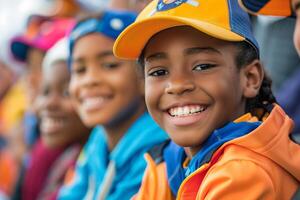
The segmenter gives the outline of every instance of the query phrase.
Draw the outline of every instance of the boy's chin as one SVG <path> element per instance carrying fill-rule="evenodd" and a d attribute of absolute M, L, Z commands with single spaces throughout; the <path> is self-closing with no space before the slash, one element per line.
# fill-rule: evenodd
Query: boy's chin
<path fill-rule="evenodd" d="M 93 119 L 81 118 L 84 125 L 89 128 L 92 128 L 100 124 L 102 123 L 98 120 L 96 119 Z"/>

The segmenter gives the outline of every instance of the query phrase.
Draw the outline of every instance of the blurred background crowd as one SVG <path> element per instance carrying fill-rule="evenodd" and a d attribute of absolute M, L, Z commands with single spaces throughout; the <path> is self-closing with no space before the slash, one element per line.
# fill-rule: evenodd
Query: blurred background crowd
<path fill-rule="evenodd" d="M 43 147 L 35 147 L 38 149 L 33 152 L 33 146 L 37 144 L 40 138 L 39 127 L 39 112 L 40 104 L 38 98 L 43 70 L 41 65 L 46 65 L 57 59 L 63 59 L 67 62 L 67 55 L 63 54 L 68 50 L 61 50 L 57 42 L 61 40 L 71 29 L 76 19 L 87 14 L 96 13 L 107 8 L 124 9 L 139 12 L 150 0 L 8 0 L 0 0 L 0 109 L 0 200 L 7 199 L 19 199 L 26 183 L 37 190 L 47 190 L 38 187 L 39 180 L 33 184 L 29 176 L 37 176 L 42 179 L 46 175 L 37 173 L 40 170 L 44 170 L 53 164 L 54 160 L 60 155 L 62 150 L 50 151 L 46 153 L 47 157 L 43 161 L 44 169 L 34 168 L 31 173 L 26 172 L 29 154 L 39 157 L 41 151 L 48 151 Z M 295 22 L 294 18 L 258 17 L 252 17 L 253 23 L 253 29 L 261 48 L 261 58 L 273 82 L 273 86 L 277 99 L 286 111 L 295 121 L 295 136 L 299 138 L 300 124 L 300 109 L 298 105 L 300 97 L 300 59 L 293 46 L 293 33 Z M 36 199 L 37 197 L 27 197 L 22 199 Z M 56 50 L 51 53 L 50 49 L 56 46 Z M 86 137 L 79 140 L 85 141 Z"/>

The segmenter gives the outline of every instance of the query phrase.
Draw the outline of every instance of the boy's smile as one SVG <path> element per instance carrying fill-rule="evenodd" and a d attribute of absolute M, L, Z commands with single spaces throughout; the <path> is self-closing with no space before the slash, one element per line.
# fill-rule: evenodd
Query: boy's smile
<path fill-rule="evenodd" d="M 191 125 L 196 122 L 200 120 L 204 117 L 207 106 L 203 105 L 195 104 L 185 104 L 187 105 L 182 104 L 184 105 L 173 106 L 169 109 L 167 111 L 168 115 L 167 116 L 172 123 L 177 126 L 184 126 Z"/>
<path fill-rule="evenodd" d="M 235 60 L 237 49 L 232 43 L 216 39 L 206 35 L 190 27 L 184 26 L 167 29 L 161 32 L 152 37 L 145 48 L 144 54 L 145 72 L 146 103 L 149 110 L 154 119 L 167 131 L 173 141 L 182 146 L 191 147 L 193 152 L 197 152 L 206 138 L 210 135 L 212 131 L 237 118 L 245 112 L 245 97 L 243 89 L 245 85 L 243 69 L 239 70 L 236 65 Z"/>
<path fill-rule="evenodd" d="M 108 104 L 113 97 L 113 95 L 108 93 L 100 92 L 92 93 L 94 92 L 88 91 L 83 91 L 80 95 L 80 99 L 79 97 L 82 107 L 82 109 L 86 111 L 87 112 L 91 112 L 99 110 L 97 109 L 101 109 L 107 104 Z"/>

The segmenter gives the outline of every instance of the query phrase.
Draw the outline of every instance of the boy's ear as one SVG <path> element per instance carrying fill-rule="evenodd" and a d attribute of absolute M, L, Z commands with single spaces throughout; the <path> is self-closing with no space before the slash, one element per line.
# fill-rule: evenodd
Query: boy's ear
<path fill-rule="evenodd" d="M 243 93 L 244 97 L 248 98 L 252 98 L 256 96 L 259 92 L 263 79 L 264 75 L 264 71 L 261 62 L 257 59 L 256 59 L 249 64 L 241 68 L 241 72 L 243 85 Z"/>

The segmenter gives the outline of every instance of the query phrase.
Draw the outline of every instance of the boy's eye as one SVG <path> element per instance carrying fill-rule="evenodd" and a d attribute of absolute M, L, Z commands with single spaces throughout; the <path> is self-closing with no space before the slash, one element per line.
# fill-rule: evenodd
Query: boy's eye
<path fill-rule="evenodd" d="M 163 76 L 168 74 L 168 71 L 164 69 L 160 69 L 156 70 L 152 70 L 148 72 L 148 76 Z"/>
<path fill-rule="evenodd" d="M 193 70 L 198 71 L 200 71 L 207 70 L 216 66 L 215 64 L 200 64 L 196 65 L 193 69 Z"/>
<path fill-rule="evenodd" d="M 86 67 L 82 66 L 76 66 L 72 67 L 72 73 L 75 74 L 82 74 L 86 71 Z"/>
<path fill-rule="evenodd" d="M 119 66 L 120 66 L 121 63 L 117 62 L 108 62 L 104 63 L 101 63 L 101 66 L 107 69 L 111 69 L 116 68 Z"/>

